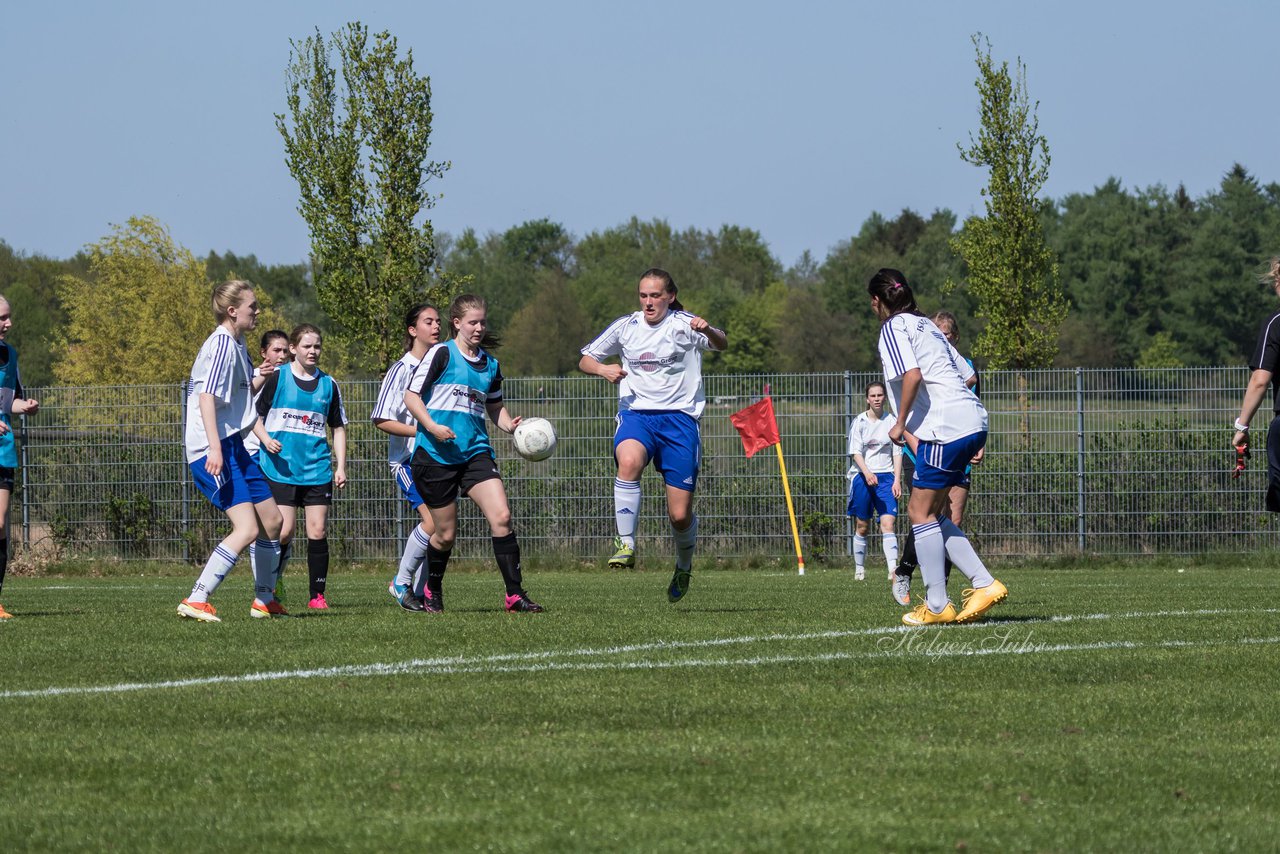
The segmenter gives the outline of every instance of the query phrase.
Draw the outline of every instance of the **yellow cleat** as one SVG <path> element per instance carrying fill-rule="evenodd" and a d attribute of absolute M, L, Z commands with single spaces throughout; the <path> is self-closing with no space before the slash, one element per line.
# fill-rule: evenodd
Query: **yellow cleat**
<path fill-rule="evenodd" d="M 615 538 L 615 553 L 608 561 L 608 567 L 616 569 L 627 569 L 634 568 L 635 564 L 635 547 L 624 544 L 620 538 Z"/>
<path fill-rule="evenodd" d="M 952 623 L 957 621 L 957 613 L 953 604 L 948 602 L 946 608 L 940 613 L 935 614 L 929 610 L 927 603 L 922 602 L 916 608 L 903 615 L 902 621 L 905 625 L 918 626 Z"/>
<path fill-rule="evenodd" d="M 7 619 L 11 619 L 13 615 L 6 611 L 2 605 L 0 605 L 0 620 Z"/>
<path fill-rule="evenodd" d="M 999 580 L 993 580 L 992 584 L 980 589 L 968 589 L 964 591 L 961 610 L 956 618 L 956 622 L 969 622 L 977 619 L 993 606 L 1006 598 L 1008 593 L 1007 588 Z"/>

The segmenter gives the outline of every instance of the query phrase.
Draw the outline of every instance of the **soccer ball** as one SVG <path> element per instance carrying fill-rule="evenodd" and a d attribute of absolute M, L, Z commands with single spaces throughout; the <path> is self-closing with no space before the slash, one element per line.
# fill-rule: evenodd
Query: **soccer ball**
<path fill-rule="evenodd" d="M 557 443 L 556 433 L 552 425 L 547 419 L 535 417 L 522 420 L 513 433 L 513 440 L 516 451 L 524 458 L 531 461 L 539 461 L 547 459 L 554 453 Z"/>

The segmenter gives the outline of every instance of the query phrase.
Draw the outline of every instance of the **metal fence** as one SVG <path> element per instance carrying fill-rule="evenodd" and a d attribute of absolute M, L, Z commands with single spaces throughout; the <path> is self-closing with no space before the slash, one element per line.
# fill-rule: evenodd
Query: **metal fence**
<path fill-rule="evenodd" d="M 1231 478 L 1230 428 L 1248 372 L 1239 367 L 1162 370 L 1062 370 L 984 374 L 982 392 L 992 425 L 986 461 L 975 470 L 966 528 L 986 556 L 1187 554 L 1215 550 L 1246 551 L 1274 545 L 1273 519 L 1261 509 L 1266 477 L 1261 459 L 1238 481 Z M 17 495 L 23 547 L 53 555 L 202 561 L 226 529 L 225 519 L 195 490 L 182 454 L 183 400 L 179 386 L 109 386 L 32 389 L 42 403 L 38 416 L 20 421 L 23 466 Z M 874 374 L 706 376 L 707 409 L 702 420 L 703 460 L 696 505 L 700 521 L 700 554 L 728 557 L 793 555 L 793 546 L 775 451 L 747 460 L 728 416 L 757 399 L 766 381 L 771 387 L 806 561 L 845 560 L 851 536 L 845 509 L 845 431 L 850 418 L 865 407 L 862 389 Z M 492 433 L 524 553 L 592 559 L 612 550 L 612 440 L 615 388 L 594 377 L 565 378 L 507 378 L 504 389 L 512 413 L 552 419 L 561 438 L 557 455 L 534 464 L 515 456 L 506 434 Z M 385 459 L 386 438 L 368 420 L 378 383 L 343 383 L 348 417 L 348 487 L 336 496 L 330 526 L 331 549 L 343 559 L 395 559 L 416 516 L 398 499 Z M 660 478 L 646 470 L 639 547 L 648 553 L 672 552 Z M 459 556 L 486 557 L 488 533 L 480 513 L 463 501 Z M 1254 443 L 1263 448 L 1265 419 L 1259 418 Z"/>

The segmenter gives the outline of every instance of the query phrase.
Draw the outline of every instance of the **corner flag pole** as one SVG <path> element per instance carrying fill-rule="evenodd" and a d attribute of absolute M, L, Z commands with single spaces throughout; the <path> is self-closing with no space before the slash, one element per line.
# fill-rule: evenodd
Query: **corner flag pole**
<path fill-rule="evenodd" d="M 805 566 L 803 558 L 795 513 L 780 441 L 775 446 L 777 453 L 793 538 L 794 545 L 798 562 L 798 574 L 802 577 L 805 573 Z"/>
<path fill-rule="evenodd" d="M 795 512 L 782 452 L 780 435 L 770 393 L 770 386 L 766 383 L 762 399 L 730 415 L 730 421 L 741 437 L 745 453 L 748 459 L 771 444 L 777 448 L 779 465 L 798 564 L 798 574 L 804 576 L 805 569 Z"/>

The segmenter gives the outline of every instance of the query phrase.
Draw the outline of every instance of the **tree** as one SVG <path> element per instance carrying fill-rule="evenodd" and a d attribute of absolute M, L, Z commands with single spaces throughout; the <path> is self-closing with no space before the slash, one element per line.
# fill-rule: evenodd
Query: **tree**
<path fill-rule="evenodd" d="M 988 41 L 973 36 L 979 74 L 975 84 L 980 94 L 981 129 L 967 148 L 958 146 L 963 161 L 989 170 L 989 182 L 984 191 L 986 216 L 969 218 L 951 244 L 968 266 L 967 287 L 977 299 L 978 314 L 987 324 L 975 343 L 974 353 L 989 358 L 990 367 L 1023 369 L 1049 366 L 1056 352 L 1059 328 L 1068 309 L 1061 292 L 1054 255 L 1045 242 L 1041 222 L 1042 204 L 1037 196 L 1047 180 L 1050 159 L 1047 141 L 1038 131 L 1037 103 L 1031 104 L 1027 91 L 1025 67 L 1019 58 L 1015 75 L 1011 75 L 1007 61 L 995 66 Z"/>
<path fill-rule="evenodd" d="M 533 295 L 517 313 L 503 333 L 504 342 L 501 357 L 505 375 L 557 376 L 566 374 L 575 369 L 581 356 L 580 349 L 595 333 L 590 329 L 572 297 L 563 273 L 548 270 L 539 273 L 530 287 Z"/>
<path fill-rule="evenodd" d="M 152 217 L 134 217 L 88 248 L 89 276 L 64 275 L 59 281 L 59 294 L 68 320 L 55 337 L 56 360 L 52 369 L 59 382 L 69 385 L 176 383 L 186 378 L 198 349 L 215 325 L 205 264 L 186 249 L 174 243 L 167 229 Z M 281 319 L 268 309 L 259 318 L 259 326 L 278 325 Z M 269 298 L 264 290 L 254 292 L 264 306 Z"/>
<path fill-rule="evenodd" d="M 412 50 L 399 59 L 397 40 L 385 31 L 374 35 L 371 44 L 366 26 L 356 22 L 333 34 L 328 44 L 318 31 L 301 42 L 291 41 L 291 61 L 286 73 L 288 116 L 276 114 L 276 125 L 285 142 L 287 166 L 301 188 L 299 211 L 310 228 L 315 284 L 322 309 L 337 323 L 336 333 L 353 345 L 358 365 L 379 370 L 400 352 L 403 312 L 414 302 L 425 299 L 444 306 L 458 283 L 434 276 L 437 255 L 432 224 L 420 215 L 436 202 L 425 188 L 430 178 L 440 178 L 451 164 L 428 160 L 432 118 L 430 79 L 414 72 Z M 341 84 L 330 60 L 333 46 L 340 56 Z"/>

